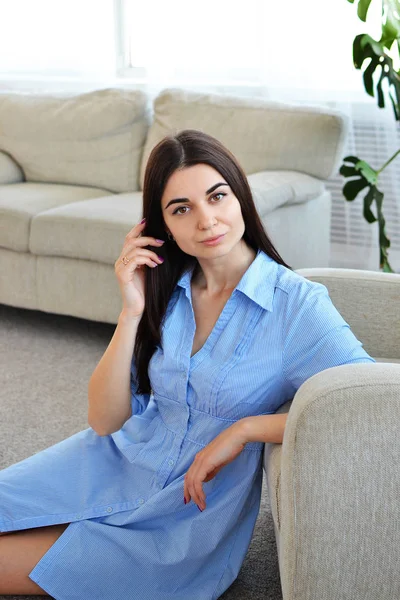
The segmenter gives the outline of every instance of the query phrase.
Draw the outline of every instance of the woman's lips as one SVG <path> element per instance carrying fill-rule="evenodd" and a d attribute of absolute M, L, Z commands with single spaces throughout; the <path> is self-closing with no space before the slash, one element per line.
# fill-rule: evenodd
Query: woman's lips
<path fill-rule="evenodd" d="M 200 243 L 202 243 L 207 246 L 212 246 L 218 244 L 224 238 L 225 234 L 223 234 L 219 236 L 210 240 L 207 240 Z"/>

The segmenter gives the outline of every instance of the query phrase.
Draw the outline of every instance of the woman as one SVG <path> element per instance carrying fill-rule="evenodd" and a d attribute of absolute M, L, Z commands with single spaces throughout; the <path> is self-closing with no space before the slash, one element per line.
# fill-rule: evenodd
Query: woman
<path fill-rule="evenodd" d="M 256 210 L 246 176 L 234 156 L 218 140 L 197 130 L 186 130 L 163 139 L 151 152 L 146 169 L 143 194 L 144 220 L 130 231 L 114 267 L 124 302 L 115 332 L 89 383 L 89 423 L 91 427 L 0 472 L 0 531 L 11 532 L 0 539 L 0 564 L 4 565 L 0 585 L 0 594 L 48 594 L 56 598 L 168 600 L 215 600 L 235 581 L 249 546 L 260 505 L 264 441 L 281 442 L 287 414 L 273 415 L 312 374 L 339 364 L 376 361 L 366 353 L 330 300 L 326 287 L 295 274 L 279 255 L 266 234 Z"/>

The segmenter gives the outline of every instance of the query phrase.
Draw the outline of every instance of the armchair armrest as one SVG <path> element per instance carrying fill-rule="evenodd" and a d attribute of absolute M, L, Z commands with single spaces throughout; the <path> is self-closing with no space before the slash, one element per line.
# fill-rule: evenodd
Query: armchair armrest
<path fill-rule="evenodd" d="M 10 155 L 0 150 L 0 185 L 22 182 L 25 178 L 22 170 L 16 162 L 12 158 Z"/>
<path fill-rule="evenodd" d="M 398 566 L 398 549 L 400 545 L 400 530 L 397 524 L 400 520 L 400 481 L 399 477 L 400 443 L 398 434 L 400 414 L 400 365 L 387 363 L 360 363 L 342 365 L 324 370 L 309 378 L 297 391 L 289 412 L 282 445 L 280 495 L 281 505 L 279 559 L 283 596 L 285 600 L 316 600 L 322 598 L 353 598 L 357 600 L 387 600 L 400 597 L 400 578 Z"/>

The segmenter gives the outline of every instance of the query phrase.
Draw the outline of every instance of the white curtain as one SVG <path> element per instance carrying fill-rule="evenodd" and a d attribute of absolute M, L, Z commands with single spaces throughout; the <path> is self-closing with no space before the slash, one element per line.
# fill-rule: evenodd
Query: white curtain
<path fill-rule="evenodd" d="M 367 24 L 360 21 L 356 12 L 357 2 L 352 5 L 346 0 L 246 0 L 241 2 L 229 0 L 204 0 L 196 4 L 180 0 L 138 2 L 134 0 L 123 0 L 124 11 L 124 33 L 129 51 L 130 67 L 146 67 L 149 80 L 163 85 L 172 83 L 211 84 L 221 87 L 225 85 L 259 86 L 288 93 L 296 91 L 304 99 L 342 99 L 349 93 L 358 98 L 365 94 L 360 72 L 354 68 L 352 60 L 352 42 L 357 34 L 365 32 L 380 36 L 380 2 L 372 3 Z"/>

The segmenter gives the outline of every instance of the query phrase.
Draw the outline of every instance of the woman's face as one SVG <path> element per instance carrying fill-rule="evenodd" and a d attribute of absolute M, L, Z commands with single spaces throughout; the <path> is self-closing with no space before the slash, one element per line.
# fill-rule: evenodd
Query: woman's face
<path fill-rule="evenodd" d="M 197 164 L 174 172 L 170 177 L 165 188 L 161 201 L 162 211 L 167 230 L 171 233 L 181 250 L 190 255 L 200 258 L 214 258 L 225 255 L 242 239 L 245 227 L 239 202 L 224 178 L 212 167 L 206 164 Z M 203 244 L 205 240 L 223 235 L 220 241 L 214 245 Z"/>

